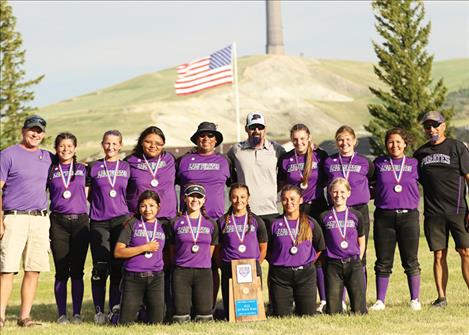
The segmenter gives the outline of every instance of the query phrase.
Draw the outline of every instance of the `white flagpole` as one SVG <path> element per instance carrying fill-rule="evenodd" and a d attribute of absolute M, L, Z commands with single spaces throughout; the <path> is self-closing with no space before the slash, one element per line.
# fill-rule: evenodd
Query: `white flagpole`
<path fill-rule="evenodd" d="M 233 73 L 234 79 L 233 83 L 234 93 L 234 99 L 236 114 L 237 138 L 237 142 L 241 141 L 240 117 L 239 102 L 239 95 L 238 80 L 237 63 L 237 59 L 236 42 L 233 42 L 232 47 L 232 55 Z"/>

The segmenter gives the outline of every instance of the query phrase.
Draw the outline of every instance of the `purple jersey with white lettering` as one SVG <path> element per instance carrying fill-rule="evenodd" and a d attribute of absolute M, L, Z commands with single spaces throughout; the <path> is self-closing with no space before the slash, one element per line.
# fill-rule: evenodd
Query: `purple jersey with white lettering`
<path fill-rule="evenodd" d="M 312 229 L 313 239 L 311 240 L 306 240 L 296 245 L 297 249 L 297 254 L 292 254 L 291 249 L 294 245 L 285 221 L 283 216 L 278 216 L 272 223 L 270 233 L 269 244 L 270 255 L 269 260 L 269 264 L 276 266 L 297 267 L 307 265 L 315 261 L 317 257 L 317 253 L 325 249 L 325 246 L 323 234 L 317 222 L 312 218 L 308 216 L 308 223 Z M 287 220 L 291 232 L 294 238 L 296 235 L 296 226 L 297 220 Z"/>
<path fill-rule="evenodd" d="M 196 153 L 187 153 L 178 159 L 177 164 L 177 184 L 181 185 L 180 202 L 180 209 L 184 207 L 184 201 L 183 196 L 184 186 L 190 183 L 200 184 L 206 188 L 206 199 L 205 206 L 208 214 L 212 219 L 217 219 L 225 214 L 225 185 L 230 177 L 230 168 L 228 160 L 224 155 L 216 153 L 208 155 L 203 155 Z"/>
<path fill-rule="evenodd" d="M 148 190 L 152 190 L 158 193 L 161 201 L 161 207 L 157 217 L 174 218 L 176 215 L 177 207 L 175 185 L 175 160 L 173 155 L 167 152 L 163 152 L 157 157 L 147 159 L 151 169 L 149 169 L 143 157 L 138 157 L 134 155 L 129 156 L 126 160 L 130 166 L 130 178 L 128 184 L 126 198 L 129 211 L 135 213 L 137 209 L 138 198 L 143 191 Z M 158 184 L 156 187 L 151 185 L 153 179 L 157 180 Z M 158 170 L 153 178 L 151 170 L 155 171 L 158 162 Z"/>
<path fill-rule="evenodd" d="M 372 177 L 374 172 L 374 166 L 368 158 L 360 154 L 355 152 L 353 156 L 346 157 L 342 156 L 342 165 L 338 153 L 334 154 L 327 158 L 324 164 L 324 168 L 327 178 L 327 186 L 335 179 L 339 177 L 346 178 L 347 171 L 350 171 L 348 178 L 351 188 L 351 195 L 347 201 L 347 205 L 351 206 L 367 204 L 370 199 L 369 181 Z"/>
<path fill-rule="evenodd" d="M 40 149 L 33 151 L 28 151 L 22 146 L 17 144 L 0 151 L 0 180 L 4 182 L 2 198 L 3 204 L 3 210 L 41 210 L 47 208 L 47 197 L 46 188 L 49 170 L 52 160 L 52 154 L 48 151 Z"/>
<path fill-rule="evenodd" d="M 327 248 L 326 254 L 328 258 L 337 259 L 343 259 L 356 256 L 360 256 L 360 250 L 358 241 L 358 237 L 365 236 L 365 229 L 362 223 L 363 221 L 363 217 L 360 212 L 352 208 L 349 208 L 346 227 L 344 223 L 345 221 L 346 211 L 341 211 L 337 212 L 337 222 L 334 216 L 333 211 L 329 210 L 322 213 L 320 217 Z"/>
<path fill-rule="evenodd" d="M 323 150 L 318 148 L 313 151 L 313 159 L 310 176 L 309 176 L 306 189 L 302 190 L 302 195 L 305 203 L 306 202 L 324 197 L 323 189 L 326 183 L 323 166 L 324 162 L 327 158 L 327 153 Z M 295 149 L 293 149 L 286 153 L 279 158 L 278 165 L 278 180 L 288 184 L 300 186 L 304 171 L 304 167 L 306 163 L 306 154 L 295 154 Z"/>
<path fill-rule="evenodd" d="M 397 182 L 401 169 L 403 158 L 399 159 L 392 159 L 392 165 L 390 156 L 380 156 L 374 160 L 375 168 L 375 177 L 376 181 L 375 192 L 375 207 L 383 209 L 417 209 L 419 204 L 418 171 L 418 161 L 410 157 L 405 157 L 405 163 L 399 183 Z M 396 188 L 398 184 L 401 186 Z"/>
<path fill-rule="evenodd" d="M 186 215 L 180 215 L 174 219 L 172 226 L 172 243 L 174 244 L 175 252 L 175 265 L 186 268 L 211 268 L 211 261 L 210 246 L 218 244 L 218 228 L 215 222 L 202 216 L 199 235 L 197 237 L 197 228 L 199 219 L 190 219 L 190 224 L 192 228 L 193 232 L 196 237 L 196 241 L 195 243 L 190 228 L 188 224 Z M 197 245 L 199 250 L 196 252 L 193 251 L 193 245 Z"/>
<path fill-rule="evenodd" d="M 49 176 L 48 186 L 50 194 L 50 210 L 53 212 L 63 214 L 82 214 L 87 213 L 87 203 L 85 190 L 86 178 L 86 166 L 80 163 L 75 163 L 71 172 L 70 183 L 66 189 L 64 184 L 68 181 L 71 164 L 61 164 L 61 166 L 63 173 L 64 182 L 58 165 L 53 166 Z M 67 189 L 70 193 L 70 198 L 64 197 L 64 193 Z"/>
<path fill-rule="evenodd" d="M 129 163 L 120 160 L 106 163 L 109 175 L 107 174 L 103 160 L 100 160 L 90 165 L 88 176 L 89 181 L 88 183 L 91 187 L 91 198 L 90 219 L 97 221 L 104 221 L 116 217 L 129 214 L 125 198 L 127 186 L 130 175 Z M 117 163 L 119 163 L 115 184 L 112 188 L 111 183 L 114 178 Z M 116 191 L 116 197 L 111 196 L 111 190 Z"/>
<path fill-rule="evenodd" d="M 249 259 L 253 258 L 259 261 L 260 252 L 259 243 L 266 243 L 268 239 L 265 224 L 261 218 L 251 213 L 247 218 L 244 239 L 243 236 L 243 230 L 245 219 L 245 215 L 239 216 L 234 216 L 235 223 L 233 225 L 232 215 L 226 214 L 218 220 L 221 251 L 221 257 L 224 262 L 231 262 L 232 260 L 245 259 Z M 245 245 L 245 251 L 243 252 L 239 250 L 240 245 Z M 236 228 L 238 233 L 237 235 L 235 230 Z"/>
<path fill-rule="evenodd" d="M 128 247 L 134 247 L 142 245 L 154 240 L 159 243 L 159 247 L 157 251 L 147 254 L 152 256 L 147 258 L 144 253 L 139 254 L 130 258 L 125 261 L 124 265 L 125 271 L 136 272 L 157 272 L 163 270 L 163 265 L 164 265 L 162 253 L 166 239 L 166 234 L 163 225 L 157 221 L 155 226 L 155 222 L 151 223 L 147 222 L 143 223 L 140 219 L 132 218 L 130 222 L 124 227 L 119 236 L 118 242 L 125 244 Z M 155 228 L 156 230 L 154 237 L 153 235 Z M 145 224 L 146 232 L 145 230 L 143 224 Z"/>

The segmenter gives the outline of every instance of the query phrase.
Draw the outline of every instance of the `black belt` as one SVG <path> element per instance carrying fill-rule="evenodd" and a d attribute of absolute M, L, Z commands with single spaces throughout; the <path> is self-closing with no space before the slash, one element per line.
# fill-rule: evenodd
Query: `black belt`
<path fill-rule="evenodd" d="M 309 268 L 310 267 L 312 263 L 309 263 L 307 264 L 295 267 L 281 266 L 275 266 L 275 267 L 297 271 Z"/>
<path fill-rule="evenodd" d="M 64 219 L 71 220 L 78 220 L 79 218 L 87 215 L 86 213 L 80 214 L 64 214 L 52 212 L 51 215 L 58 216 Z"/>
<path fill-rule="evenodd" d="M 41 216 L 46 216 L 47 214 L 47 210 L 40 210 L 37 209 L 33 210 L 6 210 L 4 211 L 4 215 L 22 215 Z"/>
<path fill-rule="evenodd" d="M 148 271 L 146 272 L 136 272 L 126 271 L 126 275 L 132 276 L 133 277 L 144 278 L 153 277 L 161 273 L 161 271 L 159 272 Z"/>
<path fill-rule="evenodd" d="M 378 208 L 378 210 L 386 213 L 401 214 L 405 214 L 417 210 L 415 209 L 384 209 Z"/>
<path fill-rule="evenodd" d="M 343 264 L 350 263 L 355 261 L 359 261 L 360 259 L 361 258 L 357 255 L 353 256 L 341 259 L 328 258 L 328 261 L 332 261 L 339 262 Z"/>

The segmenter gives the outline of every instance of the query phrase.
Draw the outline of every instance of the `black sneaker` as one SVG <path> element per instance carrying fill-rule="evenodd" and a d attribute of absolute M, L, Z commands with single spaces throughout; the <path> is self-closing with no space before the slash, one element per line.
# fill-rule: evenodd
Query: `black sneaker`
<path fill-rule="evenodd" d="M 446 298 L 439 298 L 437 299 L 431 303 L 431 306 L 435 308 L 445 308 L 447 306 L 447 302 Z"/>

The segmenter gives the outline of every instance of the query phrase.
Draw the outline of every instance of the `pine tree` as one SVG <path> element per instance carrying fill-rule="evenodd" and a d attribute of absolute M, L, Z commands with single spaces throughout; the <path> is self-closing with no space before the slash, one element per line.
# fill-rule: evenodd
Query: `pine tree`
<path fill-rule="evenodd" d="M 28 104 L 34 100 L 34 94 L 29 88 L 42 80 L 43 75 L 31 80 L 25 80 L 26 71 L 23 69 L 25 61 L 25 51 L 22 47 L 22 39 L 21 34 L 15 31 L 16 25 L 16 19 L 13 15 L 11 7 L 6 0 L 1 0 L 0 3 L 0 126 L 0 150 L 8 146 L 19 142 L 24 119 L 35 109 Z"/>
<path fill-rule="evenodd" d="M 376 0 L 371 4 L 376 18 L 375 28 L 384 41 L 380 44 L 373 41 L 374 50 L 379 60 L 378 66 L 374 66 L 374 72 L 385 85 L 386 89 L 369 87 L 372 94 L 378 98 L 382 103 L 367 105 L 372 118 L 365 129 L 373 135 L 371 142 L 373 154 L 381 154 L 385 152 L 384 135 L 387 130 L 393 127 L 400 127 L 406 129 L 413 138 L 413 143 L 406 148 L 410 153 L 426 141 L 419 121 L 424 113 L 433 110 L 441 111 L 448 122 L 453 114 L 453 109 L 442 109 L 447 90 L 441 78 L 434 86 L 431 78 L 433 55 L 429 55 L 425 49 L 428 43 L 432 23 L 423 24 L 425 9 L 422 1 L 406 0 Z"/>

